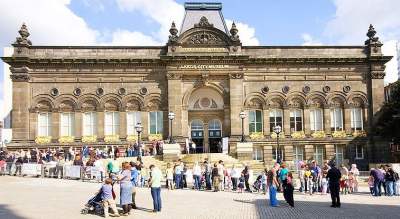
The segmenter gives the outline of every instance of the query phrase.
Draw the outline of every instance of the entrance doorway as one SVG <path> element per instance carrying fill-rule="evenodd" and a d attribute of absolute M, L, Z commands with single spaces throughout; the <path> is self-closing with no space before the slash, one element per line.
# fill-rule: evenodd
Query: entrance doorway
<path fill-rule="evenodd" d="M 222 135 L 221 130 L 222 130 L 221 126 L 221 122 L 217 119 L 212 119 L 214 120 L 209 121 L 208 125 L 209 139 L 209 145 L 210 153 L 222 153 Z"/>
<path fill-rule="evenodd" d="M 193 120 L 191 123 L 191 137 L 192 141 L 196 144 L 195 153 L 203 153 L 204 143 L 204 131 L 203 122 L 200 120 Z M 189 148 L 190 152 L 192 153 L 194 152 L 192 148 Z"/>

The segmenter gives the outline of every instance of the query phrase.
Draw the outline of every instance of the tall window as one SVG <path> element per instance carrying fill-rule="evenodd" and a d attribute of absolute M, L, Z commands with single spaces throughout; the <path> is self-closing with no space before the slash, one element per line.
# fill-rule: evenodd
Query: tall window
<path fill-rule="evenodd" d="M 302 110 L 298 109 L 297 109 L 290 111 L 290 128 L 292 132 L 298 131 L 302 131 L 303 129 Z"/>
<path fill-rule="evenodd" d="M 363 122 L 362 117 L 363 119 L 362 110 L 361 108 L 352 108 L 351 111 L 351 128 L 354 130 L 363 130 Z"/>
<path fill-rule="evenodd" d="M 294 146 L 294 152 L 293 150 L 294 154 L 294 158 L 296 169 L 297 171 L 299 166 L 298 165 L 299 161 L 303 161 L 304 159 L 304 147 L 300 146 Z"/>
<path fill-rule="evenodd" d="M 317 164 L 321 165 L 323 164 L 324 156 L 324 147 L 321 145 L 317 145 L 315 146 L 314 157 L 317 162 Z"/>
<path fill-rule="evenodd" d="M 335 156 L 336 162 L 338 166 L 343 163 L 344 155 L 344 146 L 342 145 L 335 145 Z"/>
<path fill-rule="evenodd" d="M 105 135 L 118 135 L 119 133 L 120 124 L 119 119 L 119 112 L 105 112 Z"/>
<path fill-rule="evenodd" d="M 74 114 L 69 112 L 67 113 L 61 113 L 60 116 L 60 136 L 74 136 Z"/>
<path fill-rule="evenodd" d="M 359 159 L 364 159 L 364 152 L 363 148 L 364 149 L 362 145 L 356 145 L 356 157 L 354 158 Z"/>
<path fill-rule="evenodd" d="M 262 161 L 263 159 L 263 152 L 262 147 L 254 147 L 253 150 L 253 160 L 257 160 Z"/>
<path fill-rule="evenodd" d="M 51 136 L 51 128 L 50 130 L 51 122 L 51 114 L 49 113 L 39 113 L 38 116 L 38 128 L 37 135 L 40 136 Z"/>
<path fill-rule="evenodd" d="M 97 117 L 95 112 L 87 112 L 83 113 L 83 136 L 91 136 L 96 135 L 97 131 L 96 126 L 97 128 Z"/>
<path fill-rule="evenodd" d="M 272 151 L 272 156 L 274 160 L 278 160 L 277 159 L 279 152 L 277 147 L 275 146 L 273 146 Z M 284 149 L 281 145 L 280 150 L 281 148 L 280 152 L 281 150 L 280 156 L 282 162 L 284 159 Z"/>
<path fill-rule="evenodd" d="M 283 114 L 281 109 L 273 109 L 269 112 L 270 122 L 270 131 L 272 134 L 274 130 L 273 129 L 274 127 L 279 125 L 279 126 L 283 128 L 283 122 L 282 124 L 283 118 Z"/>
<path fill-rule="evenodd" d="M 209 121 L 208 125 L 209 135 L 210 138 L 220 138 L 221 136 L 221 124 L 219 120 L 218 119 L 214 119 L 214 120 Z"/>
<path fill-rule="evenodd" d="M 310 125 L 311 131 L 322 131 L 323 129 L 323 113 L 322 109 L 314 109 L 310 110 Z"/>
<path fill-rule="evenodd" d="M 343 129 L 343 112 L 342 108 L 334 108 L 330 110 L 331 126 L 331 131 L 342 131 Z"/>
<path fill-rule="evenodd" d="M 263 127 L 262 118 L 262 111 L 258 110 L 251 110 L 253 111 L 249 111 L 249 132 L 251 133 L 258 132 L 262 132 L 262 125 Z"/>
<path fill-rule="evenodd" d="M 161 111 L 156 111 L 152 112 L 149 112 L 150 128 L 150 134 L 162 134 L 163 130 L 163 112 Z"/>
<path fill-rule="evenodd" d="M 137 111 L 130 111 L 132 112 L 127 112 L 127 135 L 135 135 L 136 133 L 135 126 L 138 124 L 136 123 L 141 123 L 141 113 Z"/>

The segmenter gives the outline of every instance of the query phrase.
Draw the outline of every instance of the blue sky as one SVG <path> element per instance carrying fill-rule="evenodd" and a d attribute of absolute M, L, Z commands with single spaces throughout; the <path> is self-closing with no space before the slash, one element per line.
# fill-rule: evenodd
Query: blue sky
<path fill-rule="evenodd" d="M 26 23 L 31 34 L 30 38 L 34 45 L 124 45 L 128 46 L 143 45 L 163 45 L 167 40 L 169 26 L 174 19 L 179 25 L 183 16 L 183 0 L 0 0 L 0 47 L 9 46 L 14 41 L 22 21 Z M 366 38 L 365 34 L 370 23 L 373 23 L 384 46 L 383 50 L 385 55 L 396 55 L 396 44 L 400 37 L 400 0 L 246 0 L 222 0 L 224 16 L 229 27 L 233 19 L 236 22 L 242 42 L 247 45 L 362 45 Z M 397 78 L 397 65 L 396 57 L 387 65 L 385 83 L 394 82 Z M 3 89 L 3 64 L 0 63 L 0 116 L 1 116 Z"/>

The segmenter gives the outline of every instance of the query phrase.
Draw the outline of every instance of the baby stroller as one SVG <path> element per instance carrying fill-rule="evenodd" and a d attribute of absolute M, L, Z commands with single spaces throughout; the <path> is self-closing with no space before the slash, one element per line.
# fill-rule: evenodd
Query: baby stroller
<path fill-rule="evenodd" d="M 253 187 L 256 192 L 260 192 L 261 188 L 261 183 L 262 185 L 261 179 L 262 181 L 262 177 L 260 174 L 255 181 L 254 180 Z"/>
<path fill-rule="evenodd" d="M 101 191 L 100 191 L 85 204 L 85 209 L 84 207 L 81 211 L 81 214 L 93 214 L 101 216 L 104 214 L 103 206 L 102 204 Z"/>

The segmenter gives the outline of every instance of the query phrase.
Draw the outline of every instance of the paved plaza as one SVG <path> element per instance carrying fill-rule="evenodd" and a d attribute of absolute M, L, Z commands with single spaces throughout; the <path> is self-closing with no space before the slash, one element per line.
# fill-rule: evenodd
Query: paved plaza
<path fill-rule="evenodd" d="M 137 200 L 138 210 L 134 210 L 131 215 L 124 218 L 141 218 L 145 219 L 158 218 L 185 219 L 226 218 L 232 219 L 239 218 L 351 218 L 398 218 L 400 213 L 400 197 L 386 197 L 374 198 L 365 193 L 342 196 L 342 208 L 338 209 L 330 208 L 329 196 L 295 194 L 295 208 L 290 208 L 283 200 L 282 194 L 277 195 L 280 202 L 280 207 L 273 208 L 268 206 L 267 196 L 256 194 L 224 192 L 219 193 L 187 190 L 162 191 L 163 207 L 161 213 L 152 213 L 152 202 L 149 189 L 141 187 L 138 191 Z M 4 176 L 0 178 L 0 219 L 7 219 L 89 219 L 102 217 L 91 215 L 81 215 L 80 211 L 84 204 L 98 189 L 101 184 L 69 180 L 12 177 Z M 367 187 L 361 190 L 366 192 Z M 120 190 L 117 185 L 116 191 Z"/>

